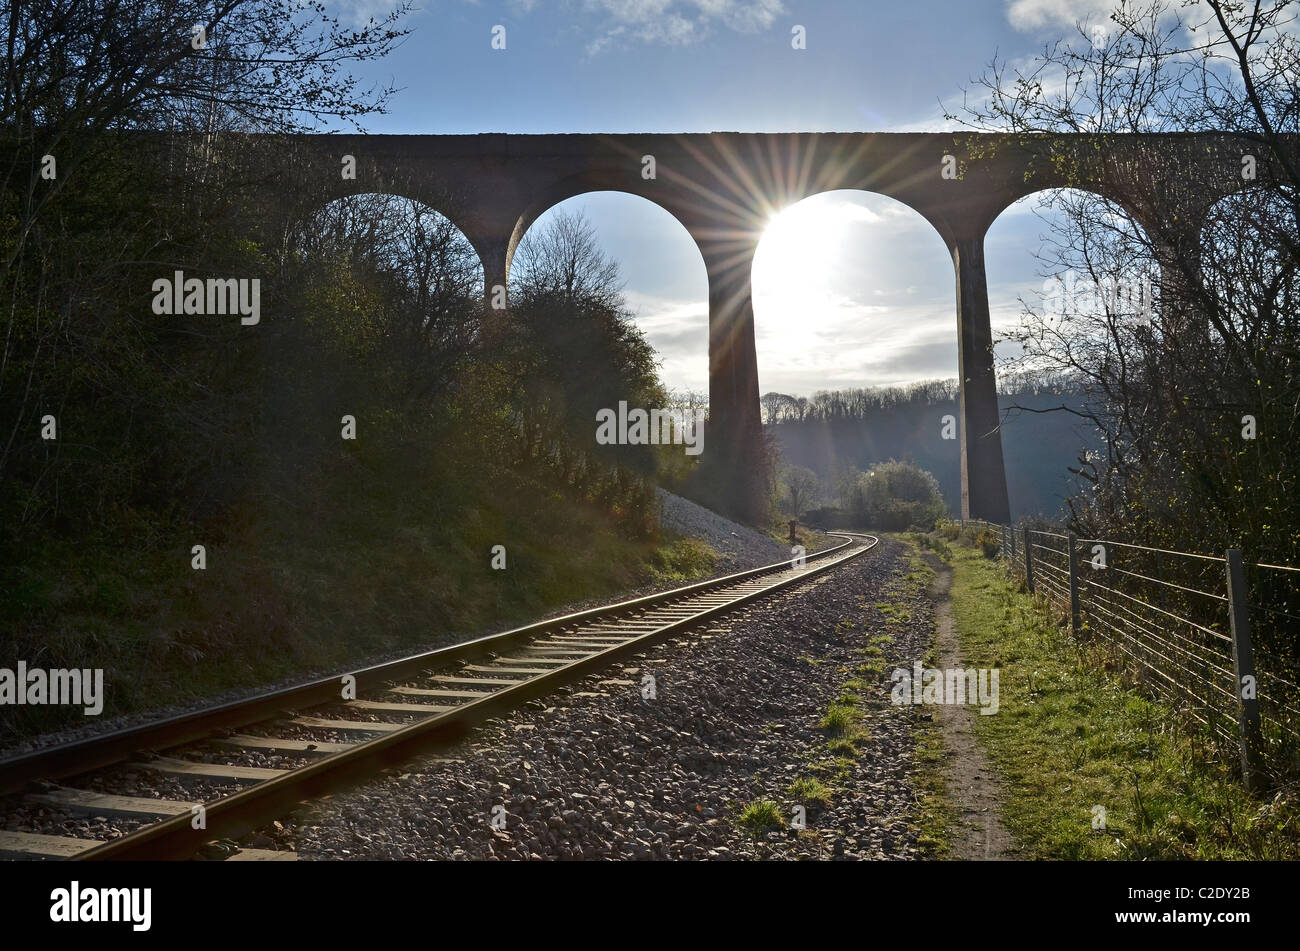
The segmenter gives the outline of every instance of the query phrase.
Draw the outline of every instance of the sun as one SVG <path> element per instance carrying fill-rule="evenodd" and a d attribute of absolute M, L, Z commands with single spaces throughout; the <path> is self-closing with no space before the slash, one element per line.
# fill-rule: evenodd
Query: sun
<path fill-rule="evenodd" d="M 805 290 L 809 278 L 834 271 L 838 257 L 844 252 L 848 222 L 840 204 L 833 204 L 813 198 L 796 203 L 771 216 L 763 234 L 755 264 L 756 279 L 760 272 L 765 276 L 782 275 L 777 284 L 783 284 L 794 276 Z M 771 260 L 759 261 L 760 257 Z"/>
<path fill-rule="evenodd" d="M 754 259 L 751 284 L 755 313 L 762 315 L 761 335 L 779 349 L 800 349 L 810 330 L 835 311 L 837 299 L 843 295 L 842 278 L 848 257 L 862 249 L 853 232 L 854 219 L 846 210 L 843 200 L 833 200 L 826 196 L 816 196 L 790 206 L 772 216 L 764 232 Z"/>

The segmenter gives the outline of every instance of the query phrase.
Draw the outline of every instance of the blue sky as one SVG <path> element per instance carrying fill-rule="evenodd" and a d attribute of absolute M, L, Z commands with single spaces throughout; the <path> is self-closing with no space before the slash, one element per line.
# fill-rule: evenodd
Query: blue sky
<path fill-rule="evenodd" d="M 367 120 L 369 131 L 390 133 L 808 131 L 920 131 L 946 128 L 940 101 L 955 104 L 995 53 L 1013 62 L 1026 59 L 1052 39 L 1074 32 L 1075 21 L 1103 22 L 1111 0 L 806 0 L 427 0 L 408 22 L 414 32 L 396 52 L 360 75 L 401 87 L 386 115 Z M 956 336 L 952 266 L 941 241 L 920 217 L 882 196 L 840 191 L 804 201 L 784 215 L 760 245 L 754 273 L 760 388 L 807 395 L 820 388 L 889 384 L 956 375 Z M 573 199 L 551 211 L 582 209 L 595 226 L 606 251 L 622 264 L 626 295 L 660 357 L 664 379 L 673 389 L 707 389 L 707 292 L 703 264 L 683 228 L 657 206 L 632 196 L 600 192 Z M 1043 283 L 1032 255 L 1046 226 L 1034 213 L 1032 199 L 1005 212 L 990 232 L 986 251 L 995 328 L 1014 322 L 1020 296 L 1031 297 Z M 346 20 L 389 9 L 382 0 L 345 0 L 337 5 Z M 834 232 L 833 254 L 800 254 L 802 235 Z M 792 27 L 806 29 L 806 50 L 791 49 Z M 491 49 L 492 30 L 505 26 L 506 50 Z"/>

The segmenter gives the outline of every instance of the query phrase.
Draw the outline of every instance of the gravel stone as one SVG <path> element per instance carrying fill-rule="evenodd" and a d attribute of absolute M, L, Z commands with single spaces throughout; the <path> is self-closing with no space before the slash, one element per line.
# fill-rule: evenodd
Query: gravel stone
<path fill-rule="evenodd" d="M 459 758 L 454 765 L 426 756 L 399 771 L 307 807 L 283 821 L 283 836 L 305 860 L 333 858 L 672 860 L 908 859 L 918 857 L 913 728 L 921 721 L 916 707 L 891 704 L 889 671 L 924 656 L 933 636 L 932 610 L 924 594 L 911 595 L 905 610 L 886 618 L 875 607 L 887 586 L 907 573 L 901 546 L 885 539 L 876 550 L 829 574 L 692 631 L 578 683 L 573 691 L 544 698 L 543 709 L 522 708 L 474 731 L 456 747 L 437 754 Z M 884 652 L 884 672 L 862 676 L 861 705 L 868 735 L 827 807 L 793 802 L 787 789 L 826 753 L 819 719 L 866 658 L 860 650 L 874 644 Z M 787 818 L 796 804 L 807 807 L 807 829 L 780 828 L 752 836 L 735 822 L 745 802 L 769 798 Z M 653 668 L 658 686 L 656 700 L 642 700 L 639 673 Z M 493 827 L 493 805 L 505 805 L 504 829 Z"/>

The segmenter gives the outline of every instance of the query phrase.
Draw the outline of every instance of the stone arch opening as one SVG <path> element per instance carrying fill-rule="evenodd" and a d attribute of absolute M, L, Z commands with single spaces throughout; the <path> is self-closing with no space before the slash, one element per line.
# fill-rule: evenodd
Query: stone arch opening
<path fill-rule="evenodd" d="M 600 250 L 619 265 L 623 292 L 632 313 L 632 321 L 659 355 L 662 380 L 670 391 L 702 394 L 708 392 L 708 277 L 698 245 L 678 218 L 658 203 L 626 190 L 604 189 L 583 192 L 555 202 L 534 216 L 516 240 L 512 255 L 510 279 L 512 287 L 525 279 L 525 242 L 542 232 L 560 216 L 581 214 L 594 229 Z"/>
<path fill-rule="evenodd" d="M 340 196 L 315 207 L 303 216 L 290 236 L 290 244 L 301 253 L 308 254 L 327 250 L 360 253 L 369 242 L 378 262 L 399 268 L 409 277 L 416 280 L 423 274 L 433 277 L 432 270 L 437 264 L 453 272 L 456 281 L 473 277 L 475 293 L 483 286 L 484 266 L 477 249 L 452 218 L 435 207 L 401 192 L 373 191 Z M 417 246 L 422 244 L 427 246 L 423 255 Z"/>
<path fill-rule="evenodd" d="M 1066 498 L 1079 490 L 1081 484 L 1068 471 L 1082 455 L 1104 451 L 1094 427 L 1060 406 L 1080 411 L 1094 398 L 1084 369 L 1101 350 L 1116 350 L 1119 360 L 1150 350 L 1159 333 L 1161 271 L 1158 250 L 1144 226 L 1124 206 L 1096 191 L 1053 187 L 1027 194 L 1003 210 L 986 233 L 985 248 L 991 322 L 998 366 L 999 409 L 1006 476 L 1014 515 L 1060 515 Z"/>
<path fill-rule="evenodd" d="M 447 216 L 429 206 L 400 195 L 368 191 L 327 202 L 301 221 L 290 243 L 296 277 L 319 294 L 310 314 L 309 331 L 331 341 L 330 348 L 362 365 L 369 359 L 406 380 L 408 391 L 427 394 L 446 391 L 469 356 L 480 346 L 484 336 L 483 265 L 471 242 Z"/>
<path fill-rule="evenodd" d="M 1285 186 L 1261 183 L 1236 190 L 1215 202 L 1207 210 L 1197 235 L 1198 273 L 1212 307 L 1208 333 L 1219 336 L 1255 325 L 1257 332 L 1277 325 L 1282 316 L 1300 311 L 1300 279 L 1295 262 L 1300 255 L 1300 193 Z"/>
<path fill-rule="evenodd" d="M 956 348 L 952 316 L 952 261 L 941 236 L 923 216 L 899 200 L 864 190 L 840 189 L 817 193 L 785 207 L 771 219 L 754 256 L 752 283 L 760 378 L 764 391 L 799 384 L 798 367 L 806 367 L 803 377 L 815 376 L 815 388 L 890 385 L 955 374 Z M 799 363 L 786 367 L 778 358 L 787 345 Z M 808 320 L 830 319 L 834 326 L 822 332 Z M 811 356 L 807 345 L 809 336 L 822 341 Z M 925 325 L 925 337 L 917 337 L 917 323 Z"/>
<path fill-rule="evenodd" d="M 763 416 L 789 463 L 813 469 L 832 499 L 845 476 L 893 458 L 909 459 L 935 475 L 952 514 L 960 511 L 961 473 L 957 395 L 958 340 L 953 315 L 953 260 L 941 235 L 924 215 L 898 199 L 863 189 L 831 189 L 790 204 L 772 217 L 754 256 L 752 279 L 756 349 Z"/>
<path fill-rule="evenodd" d="M 1092 312 L 1101 320 L 1107 307 L 1122 319 L 1151 321 L 1159 304 L 1159 249 L 1137 216 L 1123 204 L 1098 191 L 1076 188 L 1049 188 L 1031 192 L 1004 208 L 985 235 L 985 254 L 989 288 L 990 311 L 995 332 L 1009 330 L 1027 315 L 1062 318 Z M 1005 343 L 998 356 L 1006 359 L 1014 352 Z"/>

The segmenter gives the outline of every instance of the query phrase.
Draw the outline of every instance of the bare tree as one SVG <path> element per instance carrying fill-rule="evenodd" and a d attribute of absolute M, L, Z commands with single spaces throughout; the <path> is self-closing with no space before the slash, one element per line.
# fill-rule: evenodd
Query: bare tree
<path fill-rule="evenodd" d="M 1300 331 L 1300 185 L 1293 147 L 1286 137 L 1300 132 L 1300 46 L 1293 31 L 1298 6 L 1291 0 L 1175 5 L 1159 1 L 1121 5 L 1099 32 L 1082 22 L 1076 39 L 1051 45 L 1027 68 L 1011 69 L 996 60 L 959 117 L 974 128 L 1017 133 L 1120 132 L 1225 130 L 1255 143 L 1260 177 L 1250 188 L 1215 205 L 1201 233 L 1199 249 L 1184 249 L 1176 261 L 1160 260 L 1156 247 L 1173 236 L 1146 234 L 1102 197 L 1077 193 L 1051 196 L 1058 212 L 1040 256 L 1043 276 L 1074 275 L 1083 286 L 1104 289 L 1162 273 L 1174 280 L 1155 284 L 1158 319 L 1149 320 L 1135 295 L 1090 294 L 1044 306 L 1028 305 L 1021 327 L 1011 335 L 1025 349 L 1012 368 L 1062 375 L 1082 386 L 1086 402 L 1070 408 L 1096 426 L 1105 441 L 1105 455 L 1082 457 L 1079 469 L 1092 488 L 1070 503 L 1079 531 L 1198 550 L 1239 545 L 1268 558 L 1300 560 L 1296 529 L 1300 522 L 1295 467 L 1288 459 L 1298 434 Z M 1153 180 L 1134 184 L 1152 205 L 1167 184 Z M 1247 416 L 1255 422 L 1258 438 L 1243 437 Z"/>
<path fill-rule="evenodd" d="M 389 194 L 363 194 L 333 201 L 302 223 L 294 240 L 307 272 L 298 278 L 309 282 L 318 268 L 347 267 L 358 275 L 366 273 L 386 279 L 385 292 L 377 297 L 366 320 L 379 326 L 391 365 L 402 366 L 408 399 L 425 400 L 445 389 L 478 343 L 481 326 L 482 269 L 472 245 L 447 217 L 424 204 Z"/>
<path fill-rule="evenodd" d="M 532 229 L 527 233 L 517 249 L 512 270 L 512 286 L 517 300 L 529 301 L 548 296 L 558 296 L 565 306 L 581 304 L 612 309 L 622 305 L 622 283 L 617 262 L 606 256 L 599 246 L 594 225 L 580 212 L 559 212 L 546 227 Z"/>
<path fill-rule="evenodd" d="M 789 510 L 792 517 L 799 518 L 819 492 L 819 480 L 814 470 L 801 466 L 786 466 L 782 473 L 782 481 L 785 486 L 789 501 Z"/>

